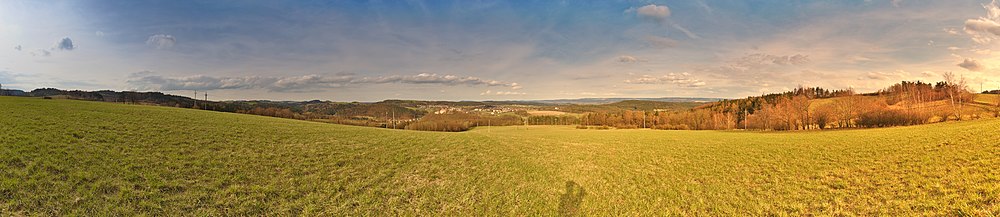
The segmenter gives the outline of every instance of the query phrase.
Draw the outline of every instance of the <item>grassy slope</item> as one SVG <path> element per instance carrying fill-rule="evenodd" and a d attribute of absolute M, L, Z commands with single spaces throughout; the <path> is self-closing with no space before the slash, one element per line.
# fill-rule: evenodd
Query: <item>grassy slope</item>
<path fill-rule="evenodd" d="M 976 103 L 980 103 L 990 105 L 996 105 L 999 101 L 1000 103 L 1000 94 L 976 94 L 974 100 Z"/>
<path fill-rule="evenodd" d="M 546 126 L 482 128 L 462 133 L 417 132 L 345 126 L 245 115 L 183 109 L 62 100 L 0 97 L 0 213 L 38 215 L 167 213 L 197 215 L 220 214 L 404 214 L 431 212 L 446 214 L 483 213 L 533 215 L 549 215 L 572 211 L 579 203 L 579 211 L 586 214 L 718 214 L 817 213 L 999 215 L 1000 208 L 1000 120 L 986 120 L 885 129 L 784 133 L 628 130 L 598 131 Z"/>

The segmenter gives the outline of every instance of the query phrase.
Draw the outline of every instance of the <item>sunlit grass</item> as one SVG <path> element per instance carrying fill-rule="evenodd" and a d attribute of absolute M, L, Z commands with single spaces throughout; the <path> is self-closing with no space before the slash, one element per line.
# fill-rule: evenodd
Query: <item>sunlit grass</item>
<path fill-rule="evenodd" d="M 588 215 L 663 215 L 828 214 L 957 215 L 1000 216 L 1000 120 L 995 119 L 884 129 L 778 133 L 695 131 L 623 130 L 579 130 L 569 126 L 493 127 L 458 133 L 423 132 L 347 126 L 255 116 L 183 109 L 63 100 L 0 97 L 0 215 L 133 215 L 142 213 L 184 215 L 381 215 L 431 213 L 449 215 L 476 214 L 529 215 L 583 214 Z"/>

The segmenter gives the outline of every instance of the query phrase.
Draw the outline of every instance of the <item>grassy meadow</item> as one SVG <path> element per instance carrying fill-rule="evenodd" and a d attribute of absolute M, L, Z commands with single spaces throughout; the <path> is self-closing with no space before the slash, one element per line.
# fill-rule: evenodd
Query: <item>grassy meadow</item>
<path fill-rule="evenodd" d="M 66 100 L 0 97 L 0 215 L 27 216 L 76 215 L 292 215 L 466 215 L 471 214 L 533 216 L 576 215 L 895 215 L 1000 216 L 1000 118 L 883 129 L 794 132 L 684 131 L 644 130 L 580 130 L 571 126 L 483 127 L 460 133 L 425 132 L 359 127 L 200 110 Z"/>

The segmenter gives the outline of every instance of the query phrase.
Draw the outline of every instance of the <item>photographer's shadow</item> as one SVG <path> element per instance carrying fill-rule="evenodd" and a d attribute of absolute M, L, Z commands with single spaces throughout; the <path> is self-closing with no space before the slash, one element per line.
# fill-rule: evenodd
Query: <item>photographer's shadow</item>
<path fill-rule="evenodd" d="M 560 196 L 559 212 L 560 216 L 583 216 L 580 209 L 583 200 L 586 195 L 586 190 L 582 187 L 576 183 L 572 181 L 567 181 L 566 183 L 565 192 Z"/>

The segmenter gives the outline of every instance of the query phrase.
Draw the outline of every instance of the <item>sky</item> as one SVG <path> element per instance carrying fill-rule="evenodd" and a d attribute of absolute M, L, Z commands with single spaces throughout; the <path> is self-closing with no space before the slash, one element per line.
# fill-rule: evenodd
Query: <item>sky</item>
<path fill-rule="evenodd" d="M 0 83 L 5 88 L 30 89 L 48 87 L 63 89 L 157 91 L 186 96 L 207 92 L 210 100 L 296 100 L 377 101 L 388 99 L 446 100 L 505 100 L 626 97 L 707 97 L 736 98 L 790 90 L 800 85 L 873 91 L 901 81 L 940 81 L 944 71 L 966 77 L 974 90 L 1000 88 L 1000 58 L 991 54 L 1000 50 L 1000 4 L 989 1 L 856 0 L 832 1 L 753 0 L 575 1 L 478 1 L 474 0 L 324 1 L 241 0 L 181 1 L 40 1 L 0 0 Z"/>

